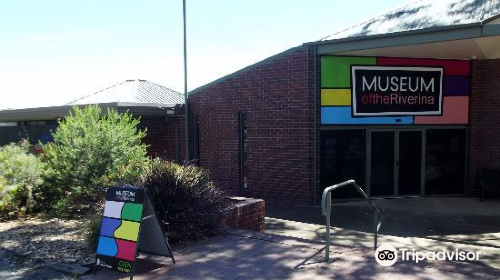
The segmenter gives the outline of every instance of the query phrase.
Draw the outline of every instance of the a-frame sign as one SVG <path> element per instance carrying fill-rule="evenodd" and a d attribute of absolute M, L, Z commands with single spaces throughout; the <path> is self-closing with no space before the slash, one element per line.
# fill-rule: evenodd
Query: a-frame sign
<path fill-rule="evenodd" d="M 111 269 L 120 272 L 129 274 L 132 280 L 134 272 L 136 257 L 139 252 L 143 252 L 170 257 L 175 265 L 175 260 L 167 240 L 166 234 L 161 226 L 155 209 L 148 190 L 143 188 L 127 187 L 111 187 L 107 189 L 106 201 L 99 236 L 96 258 L 96 266 Z"/>

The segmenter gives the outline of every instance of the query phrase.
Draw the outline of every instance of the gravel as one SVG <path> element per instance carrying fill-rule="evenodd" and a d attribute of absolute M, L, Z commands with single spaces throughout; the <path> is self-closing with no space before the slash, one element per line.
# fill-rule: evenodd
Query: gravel
<path fill-rule="evenodd" d="M 84 226 L 83 222 L 79 220 L 57 219 L 58 218 L 47 219 L 40 217 L 29 217 L 10 221 L 0 222 L 0 247 L 16 254 L 24 258 L 26 262 L 33 262 L 54 263 L 61 262 L 82 264 L 86 264 L 93 261 L 95 256 L 89 253 L 86 247 L 83 231 Z"/>

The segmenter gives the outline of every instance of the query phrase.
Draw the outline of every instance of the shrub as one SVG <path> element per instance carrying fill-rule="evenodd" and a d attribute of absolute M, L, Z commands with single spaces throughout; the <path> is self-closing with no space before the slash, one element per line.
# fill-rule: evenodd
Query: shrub
<path fill-rule="evenodd" d="M 85 222 L 84 227 L 84 237 L 88 252 L 93 253 L 95 253 L 97 249 L 97 245 L 100 232 L 100 228 L 102 219 L 102 215 L 90 215 Z"/>
<path fill-rule="evenodd" d="M 154 159 L 148 172 L 143 181 L 143 186 L 150 189 L 151 195 L 160 219 L 169 238 L 173 242 L 183 242 L 207 237 L 216 233 L 223 214 L 228 205 L 228 200 L 220 190 L 216 188 L 210 180 L 207 172 L 195 166 L 182 166 L 171 162 L 167 162 L 159 159 Z"/>
<path fill-rule="evenodd" d="M 69 210 L 74 209 L 74 208 L 69 197 L 63 197 L 54 202 L 53 207 L 49 209 L 52 216 L 63 218 L 67 218 L 71 216 L 73 213 Z"/>
<path fill-rule="evenodd" d="M 115 110 L 108 110 L 104 116 L 99 106 L 89 106 L 83 109 L 74 107 L 70 115 L 60 122 L 57 129 L 53 135 L 54 141 L 43 146 L 42 160 L 47 164 L 47 170 L 44 175 L 47 182 L 38 194 L 41 198 L 44 207 L 54 207 L 51 205 L 58 205 L 63 208 L 66 203 L 77 207 L 98 202 L 103 199 L 105 187 L 112 184 L 133 182 L 138 179 L 147 167 L 149 160 L 146 154 L 146 145 L 141 142 L 146 133 L 137 128 L 139 121 L 127 113 L 120 114 Z M 64 200 L 57 204 L 57 200 Z"/>
<path fill-rule="evenodd" d="M 42 184 L 42 179 L 43 163 L 34 155 L 29 152 L 29 146 L 28 142 L 22 142 L 19 144 L 10 144 L 0 148 L 0 214 L 4 215 L 13 216 L 20 214 L 24 214 L 32 211 L 35 205 L 35 201 L 33 197 L 33 190 Z"/>

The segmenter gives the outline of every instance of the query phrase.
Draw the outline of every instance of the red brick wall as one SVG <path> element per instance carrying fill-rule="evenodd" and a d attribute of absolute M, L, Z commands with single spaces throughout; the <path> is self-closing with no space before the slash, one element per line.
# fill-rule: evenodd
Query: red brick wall
<path fill-rule="evenodd" d="M 176 122 L 178 127 L 179 154 L 181 160 L 183 157 L 183 145 L 182 145 L 184 138 L 183 121 L 182 117 L 170 117 L 166 120 L 162 117 L 158 117 L 154 118 L 150 117 L 142 117 L 141 122 L 139 127 L 142 129 L 147 128 L 147 134 L 143 141 L 149 145 L 148 150 L 148 155 L 154 157 L 160 157 L 164 159 L 175 161 L 176 160 L 175 131 Z"/>
<path fill-rule="evenodd" d="M 312 90 L 313 70 L 313 62 L 309 50 L 305 48 L 296 48 L 285 52 L 235 74 L 230 78 L 203 89 L 189 97 L 190 112 L 199 116 L 200 126 L 200 165 L 209 170 L 212 178 L 217 186 L 224 188 L 234 194 L 259 198 L 306 203 L 312 203 L 312 148 L 313 94 Z M 239 161 L 238 112 L 245 113 L 247 118 L 247 138 L 248 148 L 247 165 L 248 189 L 242 190 L 239 185 Z"/>
<path fill-rule="evenodd" d="M 225 226 L 239 228 L 247 229 L 256 231 L 261 232 L 265 231 L 265 204 L 264 200 L 260 199 L 246 198 L 239 198 L 235 200 L 233 198 L 233 204 L 227 211 L 224 218 L 221 222 L 221 226 Z"/>
<path fill-rule="evenodd" d="M 468 172 L 467 194 L 476 194 L 478 190 L 477 176 L 479 171 L 484 168 L 500 168 L 500 128 L 499 124 L 500 120 L 500 58 L 493 60 L 476 60 L 472 62 L 472 73 L 470 105 L 469 164 Z"/>

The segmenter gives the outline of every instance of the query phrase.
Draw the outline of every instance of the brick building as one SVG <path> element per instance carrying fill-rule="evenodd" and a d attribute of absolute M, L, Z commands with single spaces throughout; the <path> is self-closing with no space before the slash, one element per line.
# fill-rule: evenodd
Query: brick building
<path fill-rule="evenodd" d="M 371 196 L 475 195 L 478 191 L 477 174 L 483 169 L 500 167 L 500 131 L 498 127 L 500 98 L 500 0 L 478 0 L 472 1 L 450 0 L 445 1 L 417 1 L 323 39 L 290 49 L 192 91 L 189 96 L 189 107 L 192 123 L 191 132 L 193 147 L 190 154 L 203 167 L 208 169 L 217 185 L 238 195 L 307 204 L 318 203 L 323 187 L 354 178 Z M 352 197 L 353 193 L 347 190 L 336 193 L 339 198 Z"/>
<path fill-rule="evenodd" d="M 209 170 L 216 185 L 235 195 L 306 204 L 318 203 L 323 188 L 353 178 L 372 196 L 385 197 L 440 195 L 476 195 L 478 191 L 478 173 L 485 169 L 500 168 L 500 130 L 498 125 L 500 102 L 500 0 L 423 0 L 416 1 L 322 39 L 295 47 L 198 88 L 188 93 L 190 160 Z M 116 89 L 132 87 L 131 91 L 120 91 L 129 101 L 125 102 L 112 93 L 114 87 L 76 102 L 77 105 L 95 104 L 129 111 L 142 119 L 141 126 L 148 128 L 147 144 L 151 155 L 179 161 L 184 158 L 184 127 L 182 95 L 146 81 L 137 80 L 115 85 Z M 34 133 L 46 133 L 47 128 L 35 130 L 36 124 L 54 125 L 54 119 L 67 113 L 69 106 L 0 111 L 0 122 L 17 122 L 16 128 L 0 127 L 2 131 L 12 130 L 19 134 L 29 126 Z M 357 195 L 349 190 L 342 190 L 334 194 L 337 198 L 348 198 Z"/>

